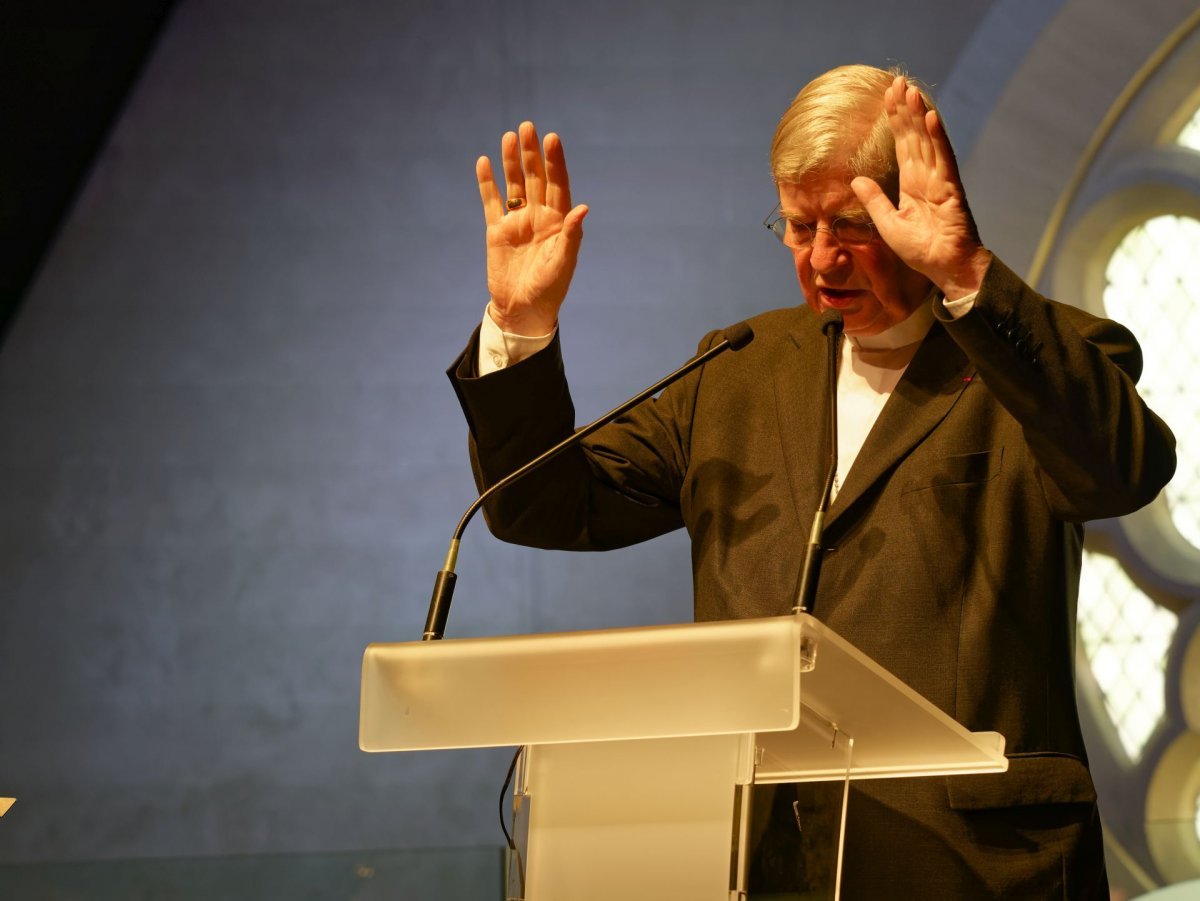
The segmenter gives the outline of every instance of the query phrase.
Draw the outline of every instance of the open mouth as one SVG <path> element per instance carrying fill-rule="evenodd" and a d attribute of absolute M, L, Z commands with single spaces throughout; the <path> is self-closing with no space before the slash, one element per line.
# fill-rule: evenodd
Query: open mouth
<path fill-rule="evenodd" d="M 825 305 L 837 309 L 846 307 L 861 297 L 864 292 L 859 290 L 822 287 L 818 289 L 821 300 Z"/>

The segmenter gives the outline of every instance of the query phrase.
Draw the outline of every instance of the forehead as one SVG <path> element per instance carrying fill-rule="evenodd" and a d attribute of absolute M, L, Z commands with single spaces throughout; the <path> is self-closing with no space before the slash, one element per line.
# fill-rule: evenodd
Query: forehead
<path fill-rule="evenodd" d="M 818 218 L 852 211 L 861 212 L 863 208 L 850 186 L 852 176 L 847 172 L 813 173 L 797 183 L 782 183 L 778 185 L 781 208 L 789 214 L 798 214 L 806 218 Z"/>

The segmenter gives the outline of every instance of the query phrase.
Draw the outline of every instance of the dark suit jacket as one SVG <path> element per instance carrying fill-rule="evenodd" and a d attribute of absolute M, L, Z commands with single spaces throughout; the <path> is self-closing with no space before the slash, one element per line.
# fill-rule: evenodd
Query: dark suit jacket
<path fill-rule="evenodd" d="M 1174 438 L 1135 392 L 1142 359 L 1135 340 L 1124 327 L 1041 297 L 998 261 L 991 266 L 972 312 L 952 322 L 937 303 L 935 323 L 880 415 L 826 518 L 815 615 L 971 730 L 996 730 L 1006 737 L 1011 771 L 1003 775 L 860 783 L 852 798 L 847 835 L 844 898 L 943 897 L 1084 898 L 1104 890 L 1103 859 L 1092 787 L 1076 713 L 1072 672 L 1076 598 L 1084 520 L 1127 514 L 1152 500 L 1174 471 Z M 492 531 L 503 539 L 546 548 L 603 549 L 634 543 L 684 525 L 691 535 L 696 619 L 706 620 L 787 614 L 792 606 L 804 547 L 827 465 L 825 342 L 806 306 L 765 313 L 750 321 L 757 337 L 746 349 L 722 356 L 589 439 L 582 451 L 556 460 L 539 474 L 500 493 L 485 510 Z M 480 486 L 494 481 L 568 433 L 575 422 L 557 343 L 523 362 L 482 379 L 474 377 L 475 340 L 450 371 L 471 428 L 473 461 Z"/>

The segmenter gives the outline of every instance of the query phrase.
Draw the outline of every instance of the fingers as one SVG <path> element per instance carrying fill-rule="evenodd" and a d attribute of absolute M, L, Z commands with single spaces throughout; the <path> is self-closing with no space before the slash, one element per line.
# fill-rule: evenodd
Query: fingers
<path fill-rule="evenodd" d="M 545 202 L 550 207 L 564 213 L 571 209 L 571 195 L 568 174 L 561 140 L 557 134 L 550 133 L 545 136 L 544 143 L 546 180 Z"/>
<path fill-rule="evenodd" d="M 944 178 L 957 184 L 961 182 L 956 158 L 951 144 L 937 112 L 930 109 L 925 115 L 924 121 L 936 151 L 938 170 Z"/>
<path fill-rule="evenodd" d="M 524 121 L 516 132 L 505 132 L 500 142 L 500 162 L 504 169 L 504 193 L 500 192 L 490 161 L 485 155 L 475 161 L 475 178 L 479 183 L 479 196 L 484 208 L 484 222 L 490 226 L 500 221 L 511 208 L 512 201 L 519 200 L 530 206 L 546 205 L 563 216 L 577 213 L 571 207 L 571 186 L 566 169 L 566 158 L 563 153 L 563 142 L 552 131 L 539 147 L 538 131 L 532 122 Z M 578 222 L 587 214 L 587 207 L 583 206 Z"/>
<path fill-rule="evenodd" d="M 911 132 L 916 138 L 921 161 L 928 166 L 933 168 L 936 164 L 936 158 L 935 149 L 925 122 L 926 106 L 918 88 L 914 86 L 907 86 L 904 96 L 905 101 L 904 108 L 908 119 Z"/>
<path fill-rule="evenodd" d="M 885 106 L 896 143 L 897 160 L 902 166 L 906 163 L 920 163 L 943 182 L 959 184 L 959 172 L 952 146 L 936 110 L 929 109 L 919 90 L 910 84 L 901 76 L 896 79 L 885 95 Z"/>
<path fill-rule="evenodd" d="M 507 200 L 526 199 L 526 189 L 525 178 L 522 166 L 518 135 L 510 130 L 503 135 L 501 145 L 501 157 L 506 185 L 506 196 Z"/>
<path fill-rule="evenodd" d="M 935 149 L 925 122 L 926 107 L 919 90 L 914 86 L 909 85 L 903 76 L 898 76 L 885 94 L 885 108 L 895 140 L 897 159 L 902 166 L 906 163 L 917 163 L 932 169 L 937 162 Z"/>
<path fill-rule="evenodd" d="M 564 214 L 571 208 L 569 181 L 560 138 L 552 133 L 547 135 L 544 144 L 545 159 L 539 142 L 536 128 L 532 122 L 524 121 L 515 132 L 505 132 L 501 144 L 501 160 L 506 184 L 500 210 L 502 216 L 507 201 L 524 200 L 530 205 L 547 204 Z M 477 175 L 482 196 L 485 189 L 485 182 L 495 189 L 495 180 L 491 173 L 490 162 L 482 158 L 477 164 Z M 490 191 L 484 199 L 486 220 L 491 222 Z"/>
<path fill-rule="evenodd" d="M 490 225 L 498 223 L 504 214 L 504 207 L 498 187 L 495 180 L 490 161 L 487 156 L 481 156 L 476 162 L 476 175 L 483 208 L 485 224 Z"/>
<path fill-rule="evenodd" d="M 532 122 L 526 121 L 520 125 L 518 130 L 521 160 L 524 170 L 525 197 L 531 205 L 541 205 L 545 200 L 546 174 L 541 153 L 541 149 L 536 129 Z"/>

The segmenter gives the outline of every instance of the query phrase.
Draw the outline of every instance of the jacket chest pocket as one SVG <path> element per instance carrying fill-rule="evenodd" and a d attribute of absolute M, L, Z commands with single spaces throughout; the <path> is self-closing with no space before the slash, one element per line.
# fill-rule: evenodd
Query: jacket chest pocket
<path fill-rule="evenodd" d="M 938 460 L 930 467 L 919 474 L 913 476 L 903 489 L 903 494 L 925 490 L 982 484 L 992 481 L 1001 472 L 1004 448 L 1000 447 L 994 450 L 947 456 Z"/>

